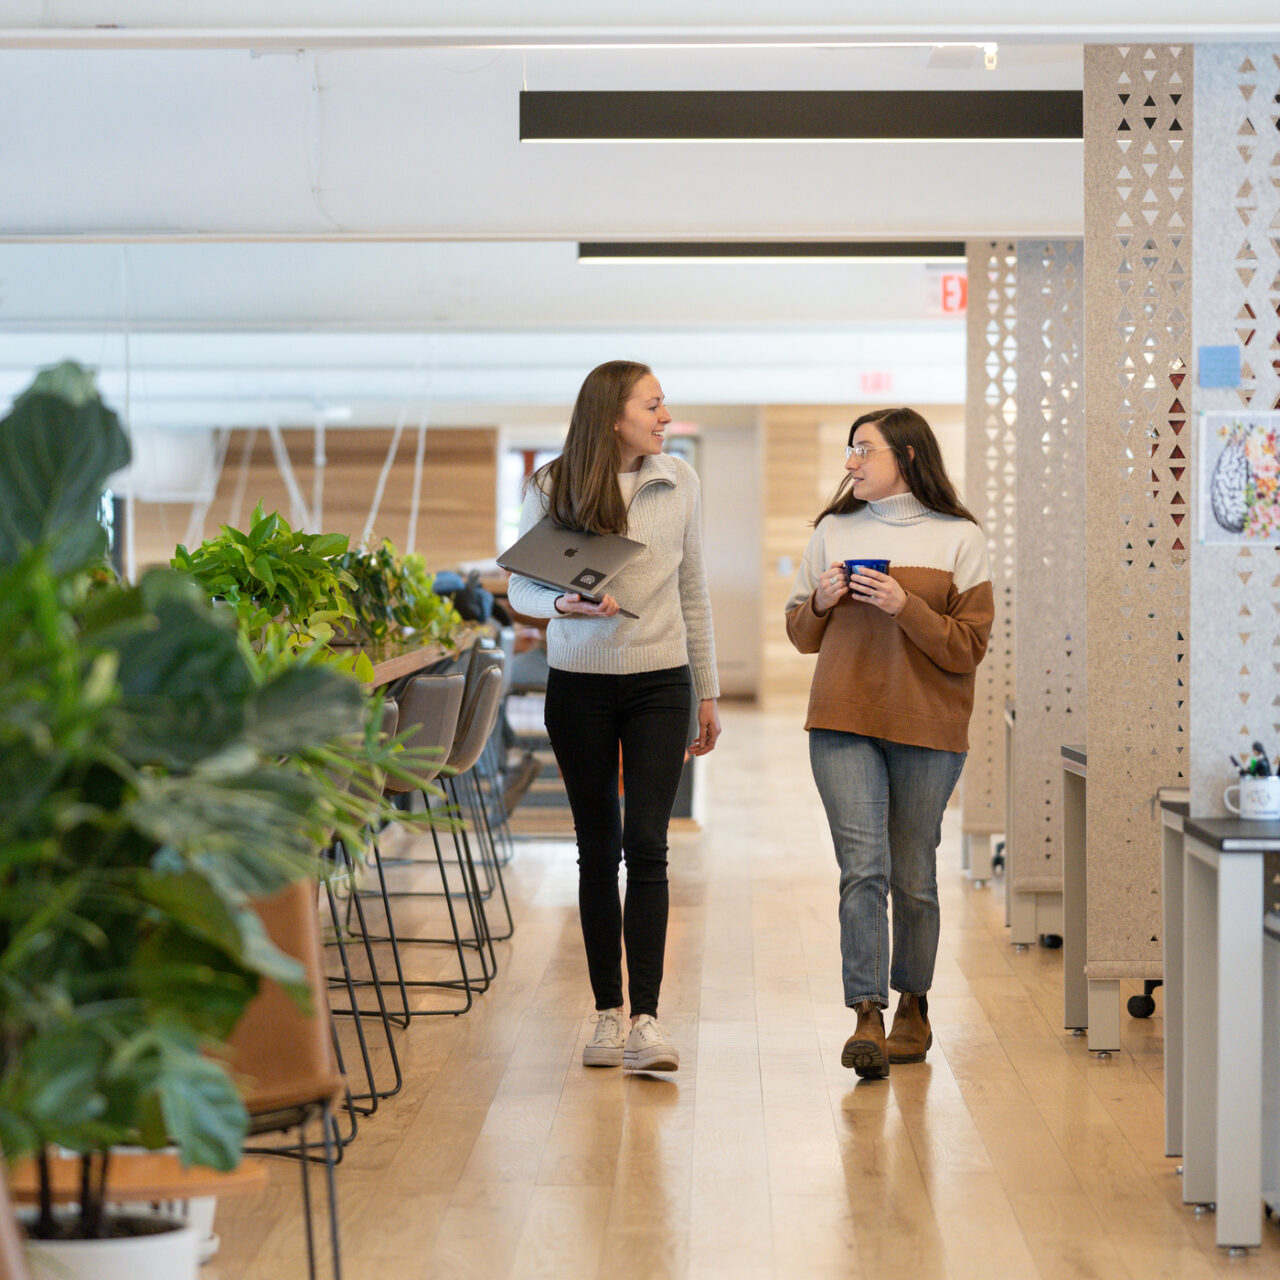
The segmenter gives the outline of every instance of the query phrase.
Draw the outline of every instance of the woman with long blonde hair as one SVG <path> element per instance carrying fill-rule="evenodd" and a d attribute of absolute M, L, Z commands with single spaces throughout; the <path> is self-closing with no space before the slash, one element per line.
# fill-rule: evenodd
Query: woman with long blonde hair
<path fill-rule="evenodd" d="M 612 579 L 608 593 L 594 603 L 513 574 L 508 599 L 522 615 L 548 618 L 546 728 L 569 795 L 578 847 L 580 917 L 597 1017 L 594 1035 L 583 1051 L 584 1065 L 675 1071 L 680 1056 L 657 1020 L 668 914 L 667 830 L 686 751 L 699 756 L 713 749 L 720 732 L 710 606 L 702 559 L 699 483 L 690 465 L 662 451 L 670 417 L 659 382 L 647 365 L 613 360 L 592 370 L 578 394 L 562 454 L 535 473 L 526 489 L 520 524 L 521 536 L 548 515 L 560 526 L 593 533 L 618 533 L 646 544 L 643 552 Z M 624 858 L 628 872 L 625 905 L 619 899 L 618 872 Z M 630 1019 L 623 1005 L 622 964 L 625 944 Z M 625 809 L 618 804 L 617 769 L 621 751 Z M 693 698 L 697 703 L 697 737 L 688 745 Z"/>

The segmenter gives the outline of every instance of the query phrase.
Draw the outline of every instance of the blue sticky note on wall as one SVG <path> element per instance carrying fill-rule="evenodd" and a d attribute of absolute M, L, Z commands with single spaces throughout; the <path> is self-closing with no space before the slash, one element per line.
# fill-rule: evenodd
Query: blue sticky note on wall
<path fill-rule="evenodd" d="M 1201 388 L 1234 388 L 1239 385 L 1241 374 L 1241 351 L 1237 345 L 1221 346 L 1201 346 L 1198 350 L 1198 383 Z"/>

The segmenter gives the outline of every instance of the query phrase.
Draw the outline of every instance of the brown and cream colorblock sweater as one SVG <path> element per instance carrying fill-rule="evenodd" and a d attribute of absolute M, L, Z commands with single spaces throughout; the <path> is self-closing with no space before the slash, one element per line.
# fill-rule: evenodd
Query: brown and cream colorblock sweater
<path fill-rule="evenodd" d="M 968 520 L 934 513 L 908 492 L 870 503 L 850 515 L 826 516 L 813 531 L 787 607 L 787 632 L 799 652 L 818 653 L 805 727 L 831 729 L 949 751 L 967 751 L 976 669 L 985 654 L 994 610 L 984 533 Z M 891 574 L 908 594 L 903 610 L 894 618 L 866 602 L 845 596 L 825 616 L 815 613 L 814 596 L 820 574 L 835 561 L 863 557 L 889 558 Z"/>

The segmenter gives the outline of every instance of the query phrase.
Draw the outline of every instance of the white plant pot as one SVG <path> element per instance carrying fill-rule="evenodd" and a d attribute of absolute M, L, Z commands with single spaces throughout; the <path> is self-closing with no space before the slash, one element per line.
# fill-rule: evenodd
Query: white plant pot
<path fill-rule="evenodd" d="M 171 1218 L 172 1229 L 151 1235 L 97 1240 L 71 1240 L 49 1241 L 28 1239 L 26 1247 L 33 1280 L 197 1280 L 199 1264 L 199 1237 L 195 1227 Z"/>

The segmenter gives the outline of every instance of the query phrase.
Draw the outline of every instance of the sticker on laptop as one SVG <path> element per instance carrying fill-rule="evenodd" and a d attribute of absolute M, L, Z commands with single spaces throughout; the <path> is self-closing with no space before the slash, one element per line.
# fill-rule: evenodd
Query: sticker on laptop
<path fill-rule="evenodd" d="M 605 575 L 598 571 L 591 569 L 585 569 L 571 580 L 570 586 L 591 592 L 597 584 L 602 581 Z"/>

